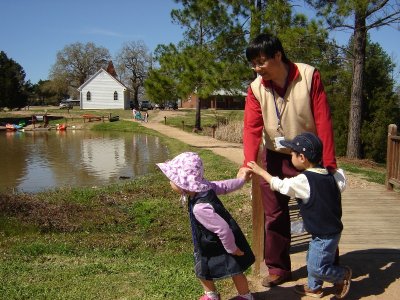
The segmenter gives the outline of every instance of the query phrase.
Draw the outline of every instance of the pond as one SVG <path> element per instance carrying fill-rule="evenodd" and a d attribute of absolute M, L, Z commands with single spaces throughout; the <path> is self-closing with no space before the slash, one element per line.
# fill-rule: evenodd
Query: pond
<path fill-rule="evenodd" d="M 103 132 L 79 130 L 61 131 L 33 131 L 17 132 L 0 131 L 0 191 L 9 191 L 34 193 L 48 189 L 68 186 L 72 187 L 81 186 L 100 186 L 139 176 L 155 170 L 155 163 L 165 161 L 168 155 L 168 148 L 160 142 L 160 138 L 148 135 L 118 132 Z"/>

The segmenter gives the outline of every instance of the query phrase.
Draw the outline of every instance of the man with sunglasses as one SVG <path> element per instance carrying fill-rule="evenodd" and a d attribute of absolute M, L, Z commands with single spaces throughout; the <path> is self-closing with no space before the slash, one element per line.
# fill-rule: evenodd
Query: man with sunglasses
<path fill-rule="evenodd" d="M 277 37 L 267 34 L 260 34 L 249 44 L 246 50 L 247 59 L 258 76 L 250 85 L 247 95 L 244 116 L 244 124 L 243 141 L 245 162 L 242 167 L 246 167 L 248 162 L 257 160 L 260 142 L 263 141 L 262 165 L 272 175 L 281 178 L 297 176 L 298 172 L 291 162 L 290 150 L 279 144 L 283 140 L 290 140 L 304 132 L 312 132 L 318 135 L 323 144 L 323 165 L 331 172 L 335 172 L 337 166 L 335 156 L 332 122 L 329 107 L 319 71 L 307 64 L 291 62 L 286 56 L 280 41 Z M 285 282 L 291 280 L 291 264 L 289 252 L 291 240 L 289 208 L 288 204 L 289 198 L 277 192 L 272 191 L 266 181 L 261 180 L 260 185 L 265 218 L 265 237 L 264 256 L 269 275 L 263 279 L 262 285 L 268 287 L 275 286 Z"/>

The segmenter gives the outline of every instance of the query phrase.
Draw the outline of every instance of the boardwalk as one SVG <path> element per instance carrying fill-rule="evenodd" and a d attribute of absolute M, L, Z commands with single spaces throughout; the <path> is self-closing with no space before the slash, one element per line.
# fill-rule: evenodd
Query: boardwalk
<path fill-rule="evenodd" d="M 343 217 L 344 229 L 340 245 L 341 263 L 349 265 L 353 268 L 353 280 L 350 293 L 346 299 L 400 299 L 400 194 L 396 192 L 388 192 L 384 186 L 366 182 L 348 173 L 349 184 L 347 189 L 343 194 Z M 292 286 L 298 283 L 304 283 L 306 278 L 305 259 L 305 251 L 307 247 L 308 235 L 293 236 L 292 255 L 292 260 L 294 281 L 269 289 L 263 287 L 259 284 L 261 277 L 253 275 L 249 277 L 256 299 L 303 299 L 292 292 Z M 212 150 L 217 154 L 225 157 L 239 165 L 244 161 L 241 144 L 227 143 L 208 137 L 187 133 L 181 130 L 160 124 L 157 118 L 150 122 L 141 124 L 168 136 L 175 138 L 193 146 Z M 327 285 L 324 290 L 326 295 L 323 299 L 330 299 L 333 295 L 331 285 Z M 265 274 L 265 269 L 261 268 L 261 274 Z"/>

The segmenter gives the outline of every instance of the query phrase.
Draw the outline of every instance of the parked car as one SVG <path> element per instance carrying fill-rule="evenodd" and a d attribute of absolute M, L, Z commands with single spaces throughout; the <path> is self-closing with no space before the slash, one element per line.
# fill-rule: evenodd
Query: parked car
<path fill-rule="evenodd" d="M 59 105 L 59 109 L 73 109 L 73 107 L 72 103 L 64 101 L 61 101 Z"/>
<path fill-rule="evenodd" d="M 162 103 L 155 103 L 154 105 L 154 109 L 164 110 L 165 108 L 164 104 Z"/>
<path fill-rule="evenodd" d="M 173 110 L 177 110 L 178 108 L 178 104 L 175 102 L 168 102 L 166 106 L 166 109 Z"/>
<path fill-rule="evenodd" d="M 152 110 L 153 108 L 152 104 L 148 101 L 146 100 L 142 100 L 144 101 L 139 102 L 139 110 Z"/>

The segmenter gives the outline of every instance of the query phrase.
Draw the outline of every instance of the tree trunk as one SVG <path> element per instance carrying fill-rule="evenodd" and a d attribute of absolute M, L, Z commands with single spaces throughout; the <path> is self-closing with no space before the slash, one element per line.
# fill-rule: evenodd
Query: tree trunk
<path fill-rule="evenodd" d="M 138 89 L 134 88 L 136 89 L 133 89 L 134 93 L 134 99 L 133 97 L 134 106 L 137 107 L 139 106 L 139 101 L 138 97 L 139 93 Z"/>
<path fill-rule="evenodd" d="M 201 101 L 199 97 L 196 97 L 196 108 L 195 125 L 195 130 L 201 131 L 202 130 L 201 125 Z"/>
<path fill-rule="evenodd" d="M 261 23 L 262 17 L 261 19 L 262 11 L 262 0 L 257 0 L 255 4 L 254 3 L 254 8 L 252 11 L 251 17 L 250 32 L 250 40 L 254 39 L 257 36 L 261 33 Z"/>
<path fill-rule="evenodd" d="M 366 41 L 367 33 L 365 26 L 365 11 L 356 11 L 355 16 L 354 46 L 354 64 L 353 79 L 351 97 L 349 121 L 349 128 L 347 148 L 346 156 L 349 158 L 361 158 L 361 131 L 363 95 L 364 70 L 365 66 Z"/>

